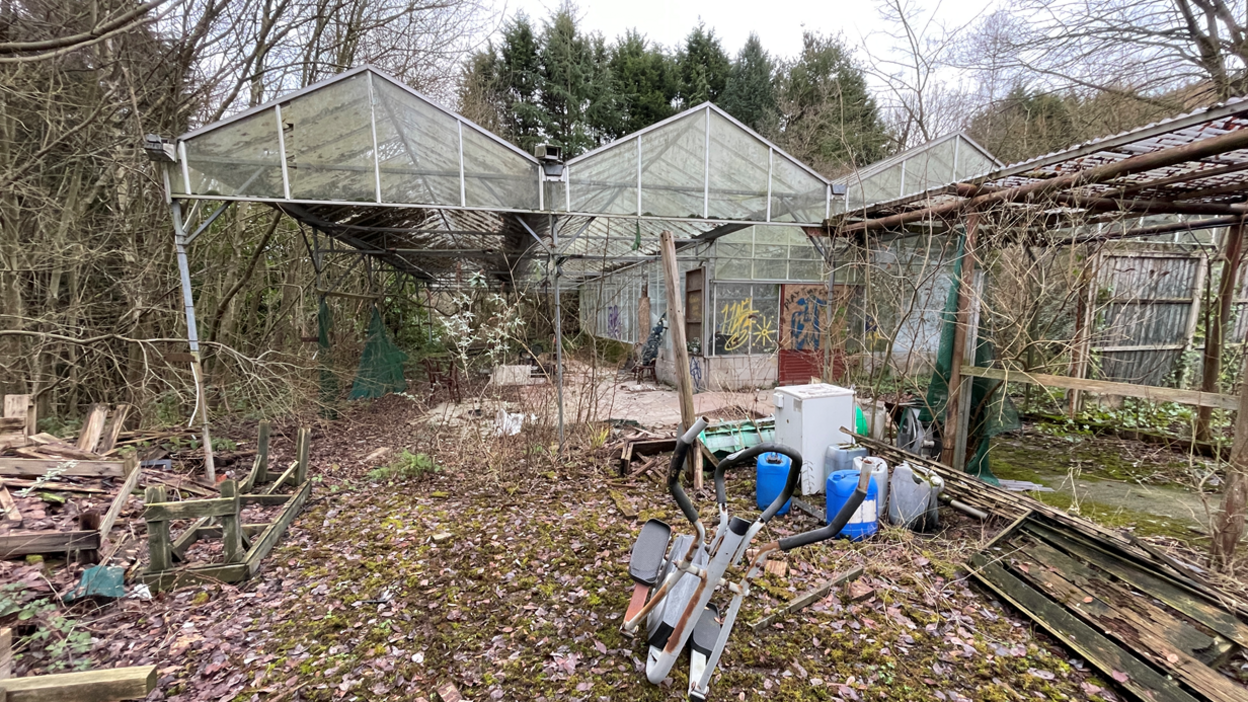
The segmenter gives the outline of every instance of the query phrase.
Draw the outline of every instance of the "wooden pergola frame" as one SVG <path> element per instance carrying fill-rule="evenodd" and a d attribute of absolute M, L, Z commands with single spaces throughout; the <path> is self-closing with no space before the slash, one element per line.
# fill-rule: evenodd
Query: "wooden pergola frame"
<path fill-rule="evenodd" d="M 1248 496 L 1248 392 L 1236 398 L 1216 393 L 1243 250 L 1244 222 L 1248 215 L 1248 100 L 1241 99 L 1004 168 L 964 182 L 954 183 L 906 198 L 842 214 L 825 222 L 825 232 L 834 237 L 858 238 L 871 231 L 898 231 L 917 224 L 964 227 L 965 237 L 960 283 L 974 282 L 976 254 L 980 249 L 980 230 L 988 216 L 1007 207 L 1038 216 L 1045 229 L 1070 229 L 1070 237 L 1047 242 L 1060 246 L 1152 235 L 1171 231 L 1229 227 L 1221 245 L 1222 271 L 1205 345 L 1200 391 L 1191 391 L 1054 376 L 1037 376 L 974 368 L 964 363 L 978 313 L 976 285 L 960 284 L 948 398 L 942 448 L 942 462 L 960 468 L 965 465 L 969 417 L 968 396 L 972 377 L 994 377 L 1068 389 L 1075 393 L 1095 391 L 1183 403 L 1198 407 L 1197 439 L 1208 439 L 1212 408 L 1238 409 L 1223 509 L 1215 528 L 1215 553 L 1228 557 L 1244 530 L 1244 514 Z M 1081 237 L 1075 234 L 1074 225 L 1121 215 L 1205 216 L 1209 219 L 1146 227 Z"/>

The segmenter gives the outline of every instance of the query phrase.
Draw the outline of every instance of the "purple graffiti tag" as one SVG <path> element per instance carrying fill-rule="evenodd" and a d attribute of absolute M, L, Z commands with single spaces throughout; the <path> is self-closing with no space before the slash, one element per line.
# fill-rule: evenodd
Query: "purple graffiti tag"
<path fill-rule="evenodd" d="M 622 327 L 620 309 L 619 305 L 612 305 L 607 308 L 608 319 L 607 326 L 607 337 L 619 340 L 622 336 Z"/>

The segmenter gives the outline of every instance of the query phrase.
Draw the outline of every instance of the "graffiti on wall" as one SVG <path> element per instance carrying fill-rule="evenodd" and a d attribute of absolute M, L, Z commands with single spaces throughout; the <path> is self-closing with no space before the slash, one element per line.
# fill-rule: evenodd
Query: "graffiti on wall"
<path fill-rule="evenodd" d="M 755 345 L 765 345 L 775 338 L 775 330 L 772 321 L 755 309 L 750 298 L 737 301 L 725 303 L 720 311 L 717 335 L 723 337 L 723 351 L 730 352 L 745 349 L 753 339 Z"/>
<path fill-rule="evenodd" d="M 704 390 L 704 377 L 701 359 L 697 357 L 691 357 L 689 366 L 694 392 L 699 392 Z"/>
<path fill-rule="evenodd" d="M 622 339 L 622 326 L 619 305 L 612 305 L 607 308 L 607 337 L 614 339 Z"/>
<path fill-rule="evenodd" d="M 785 349 L 819 351 L 823 327 L 823 320 L 827 310 L 827 296 L 826 287 L 819 285 L 785 285 L 782 301 L 781 319 L 786 328 L 782 331 Z"/>

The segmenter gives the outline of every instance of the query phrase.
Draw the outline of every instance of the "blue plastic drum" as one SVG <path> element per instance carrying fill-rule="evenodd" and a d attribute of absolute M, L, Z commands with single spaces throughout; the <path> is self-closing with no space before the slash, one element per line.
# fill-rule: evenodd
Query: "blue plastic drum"
<path fill-rule="evenodd" d="M 782 494 L 790 469 L 791 461 L 788 457 L 778 453 L 771 452 L 758 456 L 756 464 L 756 500 L 759 510 L 765 510 L 776 499 Z M 788 500 L 776 514 L 780 515 L 788 514 L 792 500 Z"/>
<path fill-rule="evenodd" d="M 878 511 L 877 506 L 878 494 L 876 481 L 872 480 L 868 482 L 867 495 L 852 517 L 838 535 L 857 541 L 867 538 L 878 531 Z M 834 471 L 828 478 L 826 484 L 826 517 L 829 523 L 845 504 L 857 488 L 860 472 L 855 469 Z"/>

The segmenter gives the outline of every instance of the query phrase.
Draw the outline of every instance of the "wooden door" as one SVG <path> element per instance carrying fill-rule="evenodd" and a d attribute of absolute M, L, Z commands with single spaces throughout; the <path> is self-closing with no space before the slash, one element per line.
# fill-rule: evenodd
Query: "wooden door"
<path fill-rule="evenodd" d="M 686 339 L 691 355 L 698 356 L 703 355 L 703 345 L 704 337 L 703 332 L 704 302 L 704 269 L 700 268 L 687 271 L 685 275 L 685 315 Z"/>
<path fill-rule="evenodd" d="M 781 287 L 780 342 L 778 357 L 778 385 L 807 384 L 813 376 L 836 382 L 844 377 L 844 342 L 847 329 L 847 315 L 850 286 L 834 286 L 834 308 L 828 309 L 827 285 L 815 284 L 786 284 Z M 824 373 L 825 355 L 830 350 L 830 373 Z"/>

